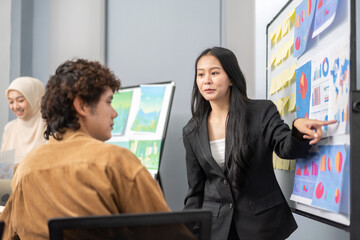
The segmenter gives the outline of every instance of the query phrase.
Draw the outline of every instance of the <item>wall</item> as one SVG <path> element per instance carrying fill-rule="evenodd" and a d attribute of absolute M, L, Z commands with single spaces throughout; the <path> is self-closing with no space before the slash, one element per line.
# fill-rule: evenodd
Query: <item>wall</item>
<path fill-rule="evenodd" d="M 245 77 L 247 85 L 247 93 L 249 98 L 255 98 L 256 96 L 255 72 L 255 57 L 254 53 L 255 49 L 255 22 L 253 21 L 255 12 L 255 1 L 237 0 L 228 0 L 224 2 L 224 15 L 223 34 L 224 38 L 223 42 L 225 47 L 231 49 L 237 57 L 241 69 Z"/>
<path fill-rule="evenodd" d="M 49 46 L 49 1 L 37 0 L 12 0 L 11 19 L 11 58 L 10 81 L 20 76 L 32 76 L 39 79 L 45 84 L 48 78 Z"/>
<path fill-rule="evenodd" d="M 32 76 L 39 79 L 45 84 L 47 83 L 50 74 L 49 70 L 50 48 L 49 44 L 50 38 L 50 1 L 38 0 L 34 0 L 33 14 L 32 48 L 32 59 L 31 57 L 32 65 Z"/>
<path fill-rule="evenodd" d="M 168 81 L 172 80 L 176 82 L 175 94 L 161 163 L 160 174 L 166 199 L 172 210 L 179 210 L 183 208 L 183 202 L 187 189 L 187 185 L 185 165 L 185 152 L 182 142 L 182 128 L 191 117 L 190 108 L 190 102 L 192 87 L 194 79 L 194 63 L 196 58 L 204 48 L 220 45 L 220 26 L 221 4 L 219 0 L 200 0 L 196 1 L 188 0 L 179 1 L 157 0 L 150 1 L 144 0 L 132 1 L 120 0 L 109 0 L 107 10 L 107 64 L 122 81 L 123 86 L 131 86 L 146 83 Z"/>
<path fill-rule="evenodd" d="M 104 52 L 105 47 L 104 43 L 105 31 L 105 1 L 101 0 L 50 0 L 50 41 L 49 45 L 50 53 L 49 66 L 50 70 L 50 74 L 53 74 L 60 63 L 73 58 L 85 58 L 91 60 L 97 60 L 104 63 Z"/>
<path fill-rule="evenodd" d="M 10 52 L 11 30 L 11 0 L 2 0 L 0 3 L 0 32 L 1 30 L 0 38 L 0 97 L 1 101 L 0 108 L 1 112 L 0 117 L 0 136 L 2 136 L 4 127 L 8 120 L 8 113 L 7 102 L 4 95 L 5 91 L 8 87 L 10 74 Z"/>

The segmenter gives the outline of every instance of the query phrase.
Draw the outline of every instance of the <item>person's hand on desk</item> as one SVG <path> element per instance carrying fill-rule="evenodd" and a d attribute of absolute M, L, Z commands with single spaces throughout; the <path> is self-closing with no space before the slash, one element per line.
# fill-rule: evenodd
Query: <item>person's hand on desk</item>
<path fill-rule="evenodd" d="M 310 145 L 311 145 L 315 144 L 321 140 L 322 136 L 322 132 L 321 127 L 324 126 L 336 123 L 338 121 L 336 120 L 326 121 L 322 121 L 314 119 L 299 118 L 294 121 L 294 127 L 303 134 L 304 134 L 304 139 L 308 139 L 312 141 L 310 141 Z"/>

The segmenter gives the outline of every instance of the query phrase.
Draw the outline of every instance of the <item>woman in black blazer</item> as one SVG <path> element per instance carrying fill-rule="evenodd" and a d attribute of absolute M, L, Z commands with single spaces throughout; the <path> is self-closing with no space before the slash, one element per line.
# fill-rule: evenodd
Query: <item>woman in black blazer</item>
<path fill-rule="evenodd" d="M 195 79 L 193 88 L 191 108 L 193 117 L 183 129 L 183 140 L 186 151 L 186 160 L 189 189 L 185 201 L 185 209 L 193 209 L 198 208 L 209 209 L 213 212 L 212 231 L 212 239 L 220 240 L 231 239 L 249 240 L 264 239 L 274 240 L 286 238 L 298 227 L 277 182 L 272 165 L 272 152 L 285 159 L 305 157 L 311 145 L 317 143 L 321 138 L 321 126 L 333 123 L 337 121 L 322 121 L 299 118 L 294 121 L 292 131 L 281 119 L 276 107 L 270 100 L 251 100 L 247 97 L 245 80 L 235 56 L 229 49 L 217 47 L 203 51 L 196 61 L 195 66 Z"/>

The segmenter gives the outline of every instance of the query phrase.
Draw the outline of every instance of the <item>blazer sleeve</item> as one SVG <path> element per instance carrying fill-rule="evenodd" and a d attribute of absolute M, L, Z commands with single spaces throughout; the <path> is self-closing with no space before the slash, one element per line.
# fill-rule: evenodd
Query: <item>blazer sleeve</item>
<path fill-rule="evenodd" d="M 287 124 L 282 120 L 278 111 L 274 103 L 270 101 L 267 101 L 267 104 L 262 105 L 265 107 L 261 120 L 261 125 L 262 133 L 267 144 L 279 157 L 284 158 L 291 159 L 303 157 L 307 157 L 306 156 L 311 146 L 309 143 L 309 140 L 301 139 L 298 134 L 299 133 L 297 129 L 291 130 Z"/>
<path fill-rule="evenodd" d="M 187 171 L 188 187 L 188 192 L 186 196 L 184 201 L 185 209 L 191 209 L 202 208 L 204 188 L 206 179 L 206 175 L 198 161 L 196 157 L 186 134 L 183 129 L 183 141 L 186 152 L 186 165 Z"/>

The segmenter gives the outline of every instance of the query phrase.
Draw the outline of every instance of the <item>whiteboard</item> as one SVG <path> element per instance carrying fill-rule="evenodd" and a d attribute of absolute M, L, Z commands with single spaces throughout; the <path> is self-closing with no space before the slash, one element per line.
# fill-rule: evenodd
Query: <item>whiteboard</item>
<path fill-rule="evenodd" d="M 350 82 L 350 38 L 351 20 L 350 11 L 351 5 L 350 0 L 329 1 L 323 0 L 294 0 L 288 2 L 267 26 L 267 63 L 266 67 L 267 87 L 267 98 L 275 102 L 284 121 L 291 127 L 294 120 L 298 117 L 308 117 L 322 120 L 329 119 L 337 119 L 339 123 L 324 130 L 324 138 L 310 150 L 313 154 L 313 158 L 321 158 L 316 154 L 323 149 L 342 149 L 344 155 L 340 159 L 336 154 L 336 161 L 329 161 L 334 164 L 327 165 L 328 175 L 325 175 L 324 166 L 310 164 L 311 159 L 285 160 L 279 159 L 275 154 L 273 160 L 274 168 L 278 181 L 289 204 L 293 211 L 308 217 L 346 229 L 350 224 L 350 158 L 349 109 L 347 105 L 349 101 Z M 322 177 L 322 181 L 331 181 L 331 179 L 326 179 L 331 173 L 329 169 L 340 171 L 342 175 L 336 175 L 340 185 L 335 192 L 325 185 L 325 191 L 321 193 L 324 187 L 318 179 Z M 340 90 L 336 76 L 337 70 L 334 66 L 338 58 L 341 66 L 347 66 L 345 80 L 341 82 L 345 88 Z M 326 201 L 327 193 L 332 196 L 337 194 L 336 202 Z M 313 182 L 299 186 L 313 173 Z M 306 163 L 305 170 L 310 166 L 310 172 L 305 172 L 302 163 Z M 308 86 L 303 84 L 306 77 L 308 81 Z"/>

